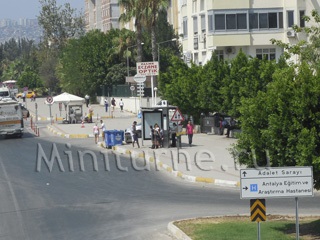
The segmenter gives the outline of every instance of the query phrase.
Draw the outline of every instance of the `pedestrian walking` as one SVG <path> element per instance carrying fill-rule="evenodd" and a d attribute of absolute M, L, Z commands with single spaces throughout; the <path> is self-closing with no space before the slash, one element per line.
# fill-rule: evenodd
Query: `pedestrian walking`
<path fill-rule="evenodd" d="M 138 148 L 140 148 L 138 138 L 138 133 L 136 127 L 137 123 L 138 122 L 134 121 L 132 127 L 132 142 L 133 148 L 136 141 Z"/>
<path fill-rule="evenodd" d="M 22 96 L 23 102 L 27 101 L 26 100 L 26 93 L 24 92 L 23 91 Z"/>
<path fill-rule="evenodd" d="M 161 133 L 159 125 L 156 123 L 154 126 L 154 134 L 155 148 L 160 148 L 161 144 Z"/>
<path fill-rule="evenodd" d="M 111 103 L 112 107 L 112 111 L 116 110 L 115 109 L 116 104 L 116 100 L 113 98 L 112 97 Z"/>
<path fill-rule="evenodd" d="M 106 129 L 105 124 L 102 119 L 101 121 L 100 119 L 100 125 L 101 123 L 100 127 L 102 134 L 101 132 L 102 138 L 102 140 L 105 141 L 105 131 Z"/>
<path fill-rule="evenodd" d="M 171 138 L 171 147 L 176 147 L 176 138 L 177 128 L 177 124 L 175 123 L 173 123 L 173 125 L 171 129 L 170 128 Z"/>
<path fill-rule="evenodd" d="M 96 145 L 99 141 L 99 128 L 97 124 L 98 123 L 96 123 L 93 128 L 93 132 Z"/>
<path fill-rule="evenodd" d="M 109 106 L 108 101 L 106 98 L 104 101 L 105 109 L 105 111 L 108 112 L 108 104 Z"/>
<path fill-rule="evenodd" d="M 154 129 L 152 125 L 150 125 L 150 136 L 152 145 L 151 148 L 154 149 L 155 147 L 155 138 Z"/>
<path fill-rule="evenodd" d="M 121 98 L 119 104 L 121 112 L 123 112 L 123 109 L 124 103 L 122 99 Z"/>
<path fill-rule="evenodd" d="M 85 96 L 86 107 L 87 106 L 88 108 L 89 105 L 90 97 L 87 93 Z"/>
<path fill-rule="evenodd" d="M 193 135 L 194 127 L 190 120 L 189 120 L 187 125 L 186 128 L 187 133 L 188 137 L 188 141 L 190 147 L 192 144 Z"/>

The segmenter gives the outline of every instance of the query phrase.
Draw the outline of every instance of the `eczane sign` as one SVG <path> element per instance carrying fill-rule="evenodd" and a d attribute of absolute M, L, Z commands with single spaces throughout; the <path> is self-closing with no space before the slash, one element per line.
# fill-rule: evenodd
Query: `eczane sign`
<path fill-rule="evenodd" d="M 136 67 L 137 65 L 137 74 L 140 75 L 149 76 L 153 76 L 158 75 L 159 66 L 158 62 L 137 62 Z"/>

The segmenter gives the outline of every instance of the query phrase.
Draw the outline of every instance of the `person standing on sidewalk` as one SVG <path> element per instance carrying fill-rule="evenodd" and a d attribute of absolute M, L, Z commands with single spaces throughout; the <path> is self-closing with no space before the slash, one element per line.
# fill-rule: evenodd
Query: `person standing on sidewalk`
<path fill-rule="evenodd" d="M 105 129 L 106 131 L 105 125 L 102 119 L 101 118 L 100 123 L 101 124 L 100 128 L 102 132 L 101 134 L 102 136 L 102 140 L 105 141 Z"/>
<path fill-rule="evenodd" d="M 104 101 L 105 107 L 105 111 L 108 112 L 108 100 L 106 98 Z"/>
<path fill-rule="evenodd" d="M 138 148 L 140 148 L 138 139 L 138 135 L 136 127 L 137 122 L 135 121 L 134 120 L 132 127 L 132 144 L 134 148 L 134 144 L 136 141 Z"/>
<path fill-rule="evenodd" d="M 87 93 L 85 96 L 86 107 L 88 108 L 89 104 L 90 97 Z"/>
<path fill-rule="evenodd" d="M 123 111 L 123 109 L 124 103 L 122 99 L 121 98 L 119 104 L 121 111 L 122 113 Z"/>
<path fill-rule="evenodd" d="M 152 145 L 151 148 L 154 149 L 155 147 L 155 138 L 154 129 L 152 125 L 150 125 L 150 136 Z"/>
<path fill-rule="evenodd" d="M 115 109 L 116 104 L 116 100 L 113 98 L 112 97 L 111 103 L 112 107 L 112 111 L 116 110 Z"/>
<path fill-rule="evenodd" d="M 98 123 L 96 123 L 93 128 L 93 132 L 95 140 L 96 145 L 99 141 L 99 128 L 97 124 Z"/>
<path fill-rule="evenodd" d="M 192 142 L 194 127 L 190 120 L 189 119 L 187 126 L 186 125 L 186 130 L 188 137 L 189 146 L 191 146 Z"/>

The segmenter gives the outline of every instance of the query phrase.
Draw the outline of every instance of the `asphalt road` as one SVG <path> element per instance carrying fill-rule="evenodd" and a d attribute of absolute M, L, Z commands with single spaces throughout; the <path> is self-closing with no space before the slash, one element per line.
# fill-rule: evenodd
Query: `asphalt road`
<path fill-rule="evenodd" d="M 65 139 L 51 136 L 48 132 L 42 131 L 42 135 L 39 139 L 28 132 L 22 139 L 6 139 L 0 138 L 0 239 L 11 240 L 45 240 L 57 239 L 61 240 L 114 239 L 155 239 L 172 239 L 166 229 L 168 222 L 179 219 L 203 216 L 245 214 L 249 214 L 249 200 L 240 200 L 238 188 L 209 187 L 205 185 L 184 182 L 162 171 L 156 171 L 153 167 L 149 171 L 135 170 L 130 160 L 121 155 L 118 159 L 112 154 L 102 155 L 99 148 L 93 143 L 93 139 Z M 267 214 L 295 214 L 295 199 L 274 199 L 267 201 Z M 317 192 L 313 198 L 299 198 L 299 214 L 320 214 L 320 197 Z M 61 160 L 65 172 L 60 170 L 55 160 L 51 172 L 47 169 L 45 162 L 41 156 L 46 156 L 50 161 L 53 145 L 58 150 L 53 152 L 56 160 Z M 98 169 L 93 171 L 92 156 L 96 156 Z M 82 167 L 79 155 L 85 153 Z M 37 170 L 37 162 L 39 158 L 41 163 Z M 127 171 L 120 170 L 127 167 Z M 109 162 L 109 166 L 104 163 Z"/>

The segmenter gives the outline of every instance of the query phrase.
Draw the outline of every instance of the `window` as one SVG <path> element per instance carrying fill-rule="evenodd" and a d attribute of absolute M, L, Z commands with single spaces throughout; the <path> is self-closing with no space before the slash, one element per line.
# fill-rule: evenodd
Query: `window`
<path fill-rule="evenodd" d="M 215 30 L 225 30 L 225 14 L 215 14 L 214 21 L 215 19 Z"/>
<path fill-rule="evenodd" d="M 305 27 L 305 20 L 303 18 L 305 15 L 305 11 L 301 11 L 299 12 L 300 18 L 300 27 Z"/>
<path fill-rule="evenodd" d="M 266 11 L 256 13 L 254 12 L 249 14 L 249 28 L 252 29 L 279 29 L 283 28 L 283 14 L 282 12 L 278 12 L 273 10 L 273 11 L 268 12 Z"/>
<path fill-rule="evenodd" d="M 204 11 L 204 4 L 205 6 L 204 1 L 206 0 L 200 0 L 200 11 Z"/>
<path fill-rule="evenodd" d="M 262 29 L 268 28 L 268 14 L 266 13 L 260 13 L 259 16 L 259 28 Z"/>
<path fill-rule="evenodd" d="M 279 28 L 282 29 L 283 29 L 283 12 L 279 12 Z"/>
<path fill-rule="evenodd" d="M 226 23 L 227 29 L 236 29 L 236 14 L 227 14 L 226 17 Z"/>
<path fill-rule="evenodd" d="M 258 13 L 250 13 L 249 18 L 249 25 L 250 29 L 258 29 L 258 21 L 259 23 Z"/>
<path fill-rule="evenodd" d="M 194 49 L 197 50 L 198 50 L 199 43 L 198 45 L 199 42 L 198 41 L 199 38 L 198 37 L 194 37 Z"/>
<path fill-rule="evenodd" d="M 277 15 L 277 13 L 268 13 L 268 18 L 269 28 L 278 28 Z"/>
<path fill-rule="evenodd" d="M 215 50 L 215 53 L 220 61 L 224 60 L 224 51 L 222 50 Z"/>
<path fill-rule="evenodd" d="M 213 22 L 213 12 L 211 11 L 212 12 L 208 12 L 208 31 L 213 31 L 213 25 L 214 27 Z"/>
<path fill-rule="evenodd" d="M 275 60 L 276 58 L 276 52 L 275 48 L 270 48 L 272 49 L 256 49 L 256 57 L 261 60 L 263 59 L 270 60 Z"/>
<path fill-rule="evenodd" d="M 291 28 L 294 24 L 294 11 L 287 11 L 287 16 L 288 24 L 288 28 Z"/>
<path fill-rule="evenodd" d="M 198 34 L 198 24 L 197 17 L 193 17 L 193 30 L 194 34 Z"/>
<path fill-rule="evenodd" d="M 184 38 L 188 37 L 188 24 L 187 17 L 184 17 L 183 20 L 183 34 Z"/>
<path fill-rule="evenodd" d="M 196 13 L 197 11 L 197 0 L 191 0 L 193 1 L 192 4 L 192 13 Z"/>
<path fill-rule="evenodd" d="M 206 24 L 205 19 L 205 15 L 201 15 L 201 30 L 204 31 L 206 30 Z"/>
<path fill-rule="evenodd" d="M 241 14 L 237 14 L 237 29 L 247 29 L 247 14 L 243 14 L 245 13 Z"/>
<path fill-rule="evenodd" d="M 245 13 L 236 13 L 232 14 L 215 14 L 215 18 L 214 16 L 215 22 L 215 30 L 230 30 L 247 29 L 247 14 Z"/>

